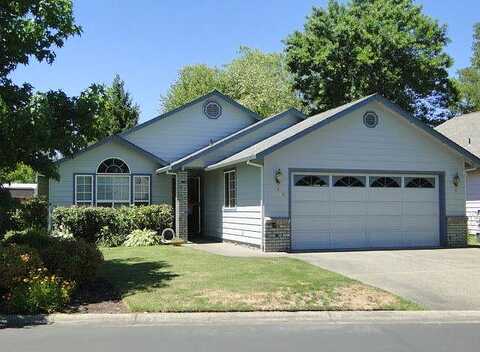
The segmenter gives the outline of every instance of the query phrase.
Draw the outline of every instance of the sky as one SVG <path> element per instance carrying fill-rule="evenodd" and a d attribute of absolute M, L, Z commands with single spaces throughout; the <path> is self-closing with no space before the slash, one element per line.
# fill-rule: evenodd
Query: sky
<path fill-rule="evenodd" d="M 19 66 L 11 77 L 17 83 L 29 82 L 39 91 L 62 89 L 69 95 L 76 95 L 93 83 L 110 83 L 117 72 L 125 82 L 127 88 L 141 109 L 141 123 L 160 114 L 160 97 L 177 78 L 178 70 L 184 65 L 201 63 L 213 66 L 220 66 L 229 62 L 235 57 L 240 46 L 244 45 L 268 52 L 283 51 L 282 40 L 295 30 L 301 30 L 306 18 L 313 6 L 324 7 L 327 1 L 297 0 L 130 0 L 74 0 L 74 14 L 76 21 L 83 29 L 83 35 L 67 39 L 64 47 L 56 50 L 57 56 L 53 65 L 33 61 L 27 66 Z M 469 65 L 472 42 L 472 30 L 475 22 L 480 22 L 480 0 L 417 0 L 423 6 L 425 13 L 448 26 L 448 34 L 451 40 L 446 50 L 454 59 L 454 65 L 450 71 L 453 76 L 459 69 Z"/>

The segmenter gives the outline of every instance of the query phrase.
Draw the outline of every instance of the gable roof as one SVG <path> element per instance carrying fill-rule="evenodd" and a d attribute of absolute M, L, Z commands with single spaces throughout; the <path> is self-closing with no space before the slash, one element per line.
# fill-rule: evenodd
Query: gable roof
<path fill-rule="evenodd" d="M 105 144 L 113 142 L 117 142 L 140 153 L 163 166 L 168 164 L 166 161 L 149 152 L 135 144 L 123 138 L 119 135 L 112 135 L 98 142 L 93 144 L 82 150 L 74 154 L 70 157 L 64 157 L 60 159 L 55 162 L 56 164 L 60 164 L 68 160 L 71 160 L 76 157 L 88 151 L 98 147 Z"/>
<path fill-rule="evenodd" d="M 292 114 L 300 120 L 304 120 L 306 117 L 302 112 L 294 108 L 290 108 L 290 109 L 263 119 L 238 131 L 231 134 L 207 146 L 192 153 L 173 162 L 169 165 L 164 167 L 157 170 L 157 173 L 168 171 L 173 169 L 177 170 L 187 163 L 192 161 L 204 155 L 209 152 L 217 149 L 222 146 L 239 138 L 257 129 L 273 122 L 283 117 L 288 114 Z"/>
<path fill-rule="evenodd" d="M 239 152 L 217 163 L 208 166 L 205 170 L 211 170 L 224 167 L 248 160 L 260 159 L 278 149 L 317 129 L 322 127 L 373 101 L 377 101 L 397 113 L 408 121 L 440 141 L 463 156 L 473 164 L 480 166 L 480 159 L 442 134 L 431 128 L 412 116 L 395 104 L 378 94 L 374 94 L 349 103 L 345 104 L 336 108 L 314 115 L 301 122 Z"/>
<path fill-rule="evenodd" d="M 260 115 L 244 106 L 228 96 L 215 89 L 214 90 L 204 95 L 200 96 L 189 102 L 183 105 L 164 113 L 145 122 L 140 124 L 120 133 L 119 136 L 124 136 L 129 134 L 140 129 L 148 126 L 160 120 L 171 116 L 178 112 L 187 108 L 199 102 L 216 96 L 227 101 L 229 103 L 237 107 L 248 114 L 253 118 L 257 120 L 261 120 L 262 118 Z"/>
<path fill-rule="evenodd" d="M 452 140 L 456 143 L 478 156 L 480 156 L 480 111 L 468 114 L 457 116 L 447 121 L 436 127 L 436 130 Z"/>

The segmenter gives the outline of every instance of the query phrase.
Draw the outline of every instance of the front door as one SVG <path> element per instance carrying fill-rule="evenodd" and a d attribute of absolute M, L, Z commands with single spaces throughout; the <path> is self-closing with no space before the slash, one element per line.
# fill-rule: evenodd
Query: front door
<path fill-rule="evenodd" d="M 189 177 L 188 180 L 188 228 L 189 236 L 196 235 L 200 234 L 201 230 L 201 184 L 200 177 Z"/>

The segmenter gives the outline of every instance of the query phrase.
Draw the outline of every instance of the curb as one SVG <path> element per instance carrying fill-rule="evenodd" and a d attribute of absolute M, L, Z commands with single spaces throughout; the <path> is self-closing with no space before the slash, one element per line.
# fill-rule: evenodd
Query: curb
<path fill-rule="evenodd" d="M 66 314 L 36 315 L 12 315 L 0 316 L 0 327 L 18 327 L 33 325 L 70 324 L 87 324 L 104 323 L 128 325 L 172 325 L 221 324 L 226 323 L 239 325 L 243 324 L 290 323 L 312 322 L 332 324 L 353 324 L 357 323 L 368 324 L 407 323 L 422 323 L 426 324 L 439 323 L 480 323 L 480 311 L 322 311 L 316 312 L 308 311 L 300 312 L 237 312 L 215 313 L 136 313 L 114 314 Z"/>

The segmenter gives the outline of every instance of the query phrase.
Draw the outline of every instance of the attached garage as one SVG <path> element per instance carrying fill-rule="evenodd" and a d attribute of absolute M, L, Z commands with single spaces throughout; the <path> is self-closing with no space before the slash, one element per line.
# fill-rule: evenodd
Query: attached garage
<path fill-rule="evenodd" d="M 292 173 L 291 200 L 291 224 L 292 250 L 384 248 L 419 247 L 433 247 L 440 246 L 440 230 L 439 175 L 415 174 L 375 174 L 298 172 Z"/>

